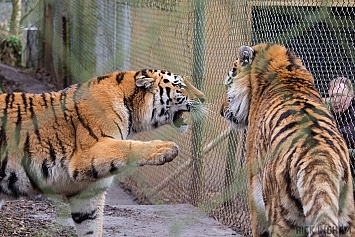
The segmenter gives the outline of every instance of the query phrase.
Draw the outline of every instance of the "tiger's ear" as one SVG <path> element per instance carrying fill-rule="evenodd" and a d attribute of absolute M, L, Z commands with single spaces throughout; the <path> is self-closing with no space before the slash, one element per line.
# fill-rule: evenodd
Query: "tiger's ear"
<path fill-rule="evenodd" d="M 238 55 L 238 59 L 241 66 L 244 67 L 248 65 L 249 64 L 251 64 L 254 57 L 254 51 L 251 47 L 247 46 L 241 46 L 239 49 Z"/>
<path fill-rule="evenodd" d="M 138 77 L 135 82 L 137 87 L 141 87 L 150 88 L 154 83 L 155 79 L 153 78 L 142 75 L 143 76 Z"/>

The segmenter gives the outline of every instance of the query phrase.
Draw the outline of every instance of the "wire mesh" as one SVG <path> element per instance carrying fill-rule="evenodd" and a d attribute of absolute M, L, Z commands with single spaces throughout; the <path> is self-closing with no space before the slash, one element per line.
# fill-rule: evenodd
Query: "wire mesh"
<path fill-rule="evenodd" d="M 138 70 L 144 68 L 166 69 L 182 75 L 190 79 L 196 87 L 205 92 L 207 99 L 206 107 L 209 112 L 204 117 L 189 114 L 190 130 L 184 134 L 179 134 L 169 127 L 163 127 L 153 132 L 137 135 L 134 139 L 147 140 L 158 139 L 175 141 L 180 147 L 180 155 L 172 162 L 160 167 L 143 167 L 121 176 L 123 184 L 133 190 L 141 201 L 151 203 L 193 203 L 224 224 L 233 227 L 246 236 L 250 235 L 250 218 L 248 208 L 244 150 L 245 132 L 238 132 L 230 130 L 228 123 L 218 114 L 225 90 L 222 81 L 235 59 L 236 50 L 239 46 L 269 42 L 285 44 L 301 57 L 306 66 L 314 76 L 317 89 L 327 102 L 329 81 L 338 76 L 345 76 L 354 82 L 354 1 L 282 0 L 278 1 L 216 0 L 178 0 L 134 0 L 130 1 L 120 0 L 73 1 L 67 0 L 28 0 L 22 21 L 24 27 L 37 26 L 40 30 L 42 46 L 43 66 L 53 71 L 60 88 L 72 83 L 81 82 L 105 72 L 116 70 Z M 0 12 L 0 23 L 3 16 Z"/>
<path fill-rule="evenodd" d="M 9 27 L 9 21 L 11 18 L 12 6 L 11 2 L 3 0 L 0 0 L 0 28 L 3 32 L 4 31 Z"/>

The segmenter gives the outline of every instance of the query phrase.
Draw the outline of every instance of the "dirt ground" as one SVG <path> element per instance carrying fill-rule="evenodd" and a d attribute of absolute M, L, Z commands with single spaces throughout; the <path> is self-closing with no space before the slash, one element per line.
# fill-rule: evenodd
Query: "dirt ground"
<path fill-rule="evenodd" d="M 199 237 L 212 236 L 240 236 L 233 230 L 221 224 L 215 220 L 207 216 L 196 208 L 189 204 L 171 205 L 139 205 L 131 195 L 127 193 L 117 184 L 113 184 L 107 193 L 104 213 L 103 236 L 112 237 L 117 236 L 150 237 L 179 236 Z M 6 201 L 0 210 L 0 237 L 21 236 L 51 237 L 76 236 L 72 221 L 69 214 L 68 206 L 59 199 L 38 197 L 30 200 L 18 200 Z M 49 75 L 43 71 L 31 72 L 10 67 L 0 63 L 0 84 L 2 84 L 2 90 L 9 93 L 15 91 L 20 91 L 32 93 L 40 93 L 57 89 L 51 81 Z"/>

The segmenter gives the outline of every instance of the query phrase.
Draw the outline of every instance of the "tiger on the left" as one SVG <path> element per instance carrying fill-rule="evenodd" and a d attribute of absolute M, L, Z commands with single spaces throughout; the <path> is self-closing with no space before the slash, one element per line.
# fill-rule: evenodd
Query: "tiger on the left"
<path fill-rule="evenodd" d="M 181 130 L 187 127 L 182 118 L 183 113 L 191 111 L 204 101 L 204 94 L 193 86 L 189 81 L 180 76 L 167 71 L 157 70 L 136 71 L 115 72 L 94 78 L 82 84 L 75 84 L 61 91 L 39 94 L 14 93 L 0 94 L 0 200 L 43 194 L 61 195 L 67 199 L 78 236 L 102 236 L 103 211 L 105 194 L 113 179 L 113 175 L 118 173 L 127 164 L 138 165 L 161 165 L 174 159 L 178 154 L 179 147 L 173 142 L 156 140 L 145 142 L 127 139 L 138 132 L 151 130 L 165 124 L 173 124 Z"/>

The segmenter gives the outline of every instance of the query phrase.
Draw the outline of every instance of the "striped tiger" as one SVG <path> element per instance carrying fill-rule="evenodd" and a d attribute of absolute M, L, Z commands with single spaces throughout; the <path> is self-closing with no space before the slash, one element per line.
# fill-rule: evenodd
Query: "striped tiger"
<path fill-rule="evenodd" d="M 182 131 L 188 127 L 183 118 L 183 113 L 191 111 L 204 101 L 204 94 L 198 90 L 187 80 L 180 76 L 167 71 L 157 70 L 136 71 L 114 72 L 91 79 L 85 83 L 73 85 L 61 91 L 39 94 L 13 93 L 0 95 L 0 201 L 11 198 L 28 197 L 40 194 L 49 195 L 60 195 L 67 199 L 78 236 L 102 236 L 103 209 L 106 191 L 113 180 L 113 176 L 119 172 L 128 164 L 140 166 L 145 165 L 161 165 L 174 159 L 178 154 L 179 148 L 174 142 L 156 140 L 144 142 L 130 139 L 134 134 L 154 129 L 166 124 L 172 124 Z"/>
<path fill-rule="evenodd" d="M 314 78 L 292 51 L 280 45 L 268 43 L 251 47 L 243 46 L 239 48 L 237 59 L 225 82 L 228 88 L 220 113 L 237 129 L 248 128 L 246 143 L 247 175 L 249 199 L 252 223 L 252 236 L 340 236 L 355 236 L 354 221 L 354 206 L 352 180 L 349 163 L 349 157 L 347 147 L 338 130 L 334 119 L 323 103 L 320 95 L 316 90 L 314 84 Z"/>

